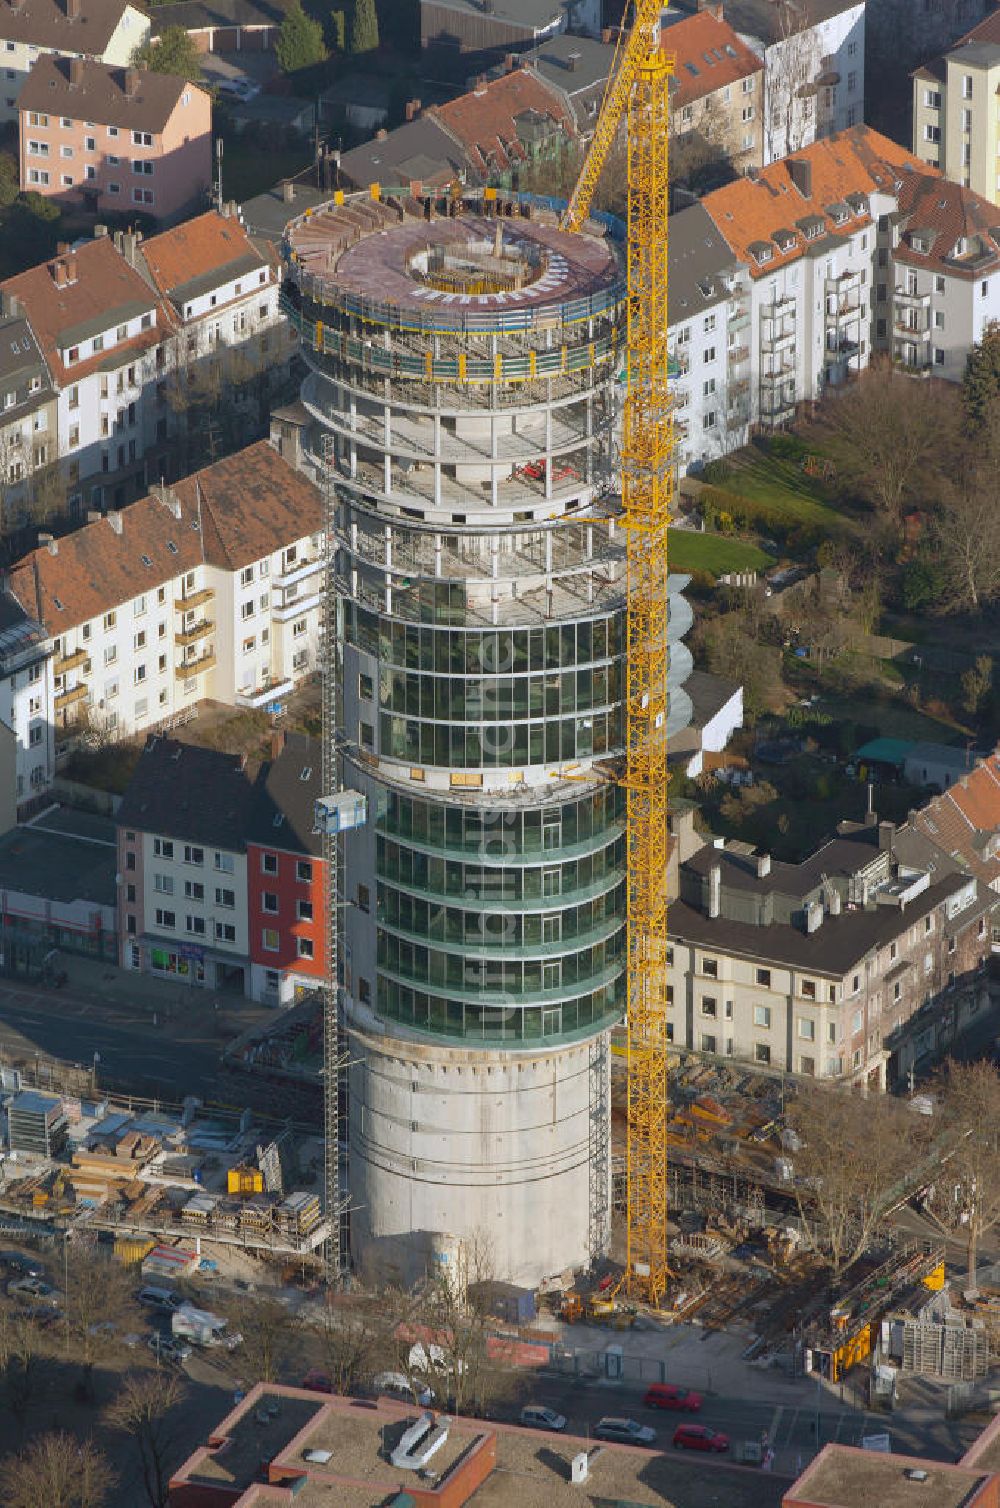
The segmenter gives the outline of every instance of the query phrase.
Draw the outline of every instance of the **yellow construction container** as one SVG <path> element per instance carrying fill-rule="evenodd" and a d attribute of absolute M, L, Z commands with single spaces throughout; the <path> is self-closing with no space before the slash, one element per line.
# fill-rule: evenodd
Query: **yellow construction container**
<path fill-rule="evenodd" d="M 263 1175 L 260 1169 L 249 1166 L 238 1166 L 229 1170 L 227 1176 L 227 1193 L 248 1196 L 259 1194 L 263 1192 Z"/>
<path fill-rule="evenodd" d="M 121 1236 L 114 1241 L 114 1255 L 121 1261 L 124 1266 L 132 1266 L 140 1264 L 154 1247 L 156 1242 L 149 1238 Z"/>

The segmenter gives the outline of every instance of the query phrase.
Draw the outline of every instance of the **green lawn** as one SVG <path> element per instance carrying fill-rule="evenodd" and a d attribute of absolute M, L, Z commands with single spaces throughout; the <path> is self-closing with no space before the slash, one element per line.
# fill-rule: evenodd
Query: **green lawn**
<path fill-rule="evenodd" d="M 777 515 L 797 525 L 816 525 L 832 533 L 853 528 L 851 522 L 827 500 L 822 484 L 804 474 L 799 463 L 766 456 L 755 447 L 750 447 L 731 458 L 732 470 L 723 487 L 769 505 Z"/>
<path fill-rule="evenodd" d="M 738 571 L 764 571 L 774 564 L 773 558 L 755 545 L 739 539 L 710 533 L 697 533 L 691 530 L 671 529 L 669 533 L 669 552 L 671 569 L 681 572 L 704 570 L 715 576 Z"/>

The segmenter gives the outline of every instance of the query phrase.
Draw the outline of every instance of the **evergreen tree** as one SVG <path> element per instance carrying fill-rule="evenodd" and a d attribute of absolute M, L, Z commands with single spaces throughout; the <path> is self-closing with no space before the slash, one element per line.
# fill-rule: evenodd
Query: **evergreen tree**
<path fill-rule="evenodd" d="M 355 0 L 354 10 L 352 19 L 350 49 L 351 53 L 356 55 L 375 51 L 379 45 L 379 34 L 375 0 Z"/>
<path fill-rule="evenodd" d="M 963 402 L 967 425 L 971 431 L 983 431 L 995 407 L 1000 391 L 1000 324 L 993 322 L 985 330 L 981 341 L 968 354 L 963 382 Z"/>
<path fill-rule="evenodd" d="M 299 0 L 292 0 L 280 28 L 275 50 L 282 73 L 291 74 L 325 61 L 326 54 L 321 23 L 305 13 Z"/>
<path fill-rule="evenodd" d="M 149 40 L 136 50 L 132 59 L 133 64 L 161 74 L 175 75 L 194 82 L 200 81 L 202 74 L 200 57 L 189 33 L 180 25 L 167 27 L 158 38 Z"/>

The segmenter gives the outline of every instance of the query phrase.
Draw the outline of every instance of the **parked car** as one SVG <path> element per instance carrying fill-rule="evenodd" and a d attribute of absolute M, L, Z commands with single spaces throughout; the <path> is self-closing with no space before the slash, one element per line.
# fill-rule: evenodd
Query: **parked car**
<path fill-rule="evenodd" d="M 630 1417 L 603 1417 L 594 1428 L 593 1434 L 598 1438 L 627 1444 L 648 1446 L 656 1442 L 656 1432 L 652 1428 L 642 1425 Z"/>
<path fill-rule="evenodd" d="M 325 1372 L 318 1368 L 311 1368 L 302 1379 L 300 1386 L 304 1389 L 329 1394 L 333 1394 L 333 1383 L 331 1377 Z"/>
<path fill-rule="evenodd" d="M 14 1251 L 0 1252 L 0 1267 L 15 1275 L 22 1275 L 32 1277 L 43 1277 L 45 1269 L 42 1263 L 37 1259 L 22 1253 Z"/>
<path fill-rule="evenodd" d="M 166 1312 L 174 1312 L 186 1301 L 172 1289 L 148 1284 L 138 1291 L 137 1299 L 140 1304 Z"/>
<path fill-rule="evenodd" d="M 520 1416 L 520 1424 L 524 1426 L 559 1432 L 565 1430 L 567 1423 L 566 1417 L 559 1413 L 547 1407 L 535 1405 L 529 1405 L 522 1408 Z"/>
<path fill-rule="evenodd" d="M 672 1443 L 675 1448 L 712 1452 L 726 1452 L 730 1445 L 729 1437 L 705 1426 L 686 1424 L 680 1426 L 675 1430 Z"/>
<path fill-rule="evenodd" d="M 692 1390 L 668 1384 L 658 1383 L 650 1386 L 643 1399 L 644 1406 L 653 1408 L 695 1412 L 702 1408 L 703 1396 Z"/>
<path fill-rule="evenodd" d="M 376 1392 L 399 1398 L 411 1403 L 415 1402 L 421 1407 L 429 1407 L 434 1401 L 433 1389 L 419 1383 L 412 1386 L 404 1374 L 397 1372 L 384 1372 L 373 1378 L 373 1387 Z"/>
<path fill-rule="evenodd" d="M 159 1359 L 179 1364 L 192 1355 L 191 1347 L 183 1341 L 157 1333 L 150 1336 L 147 1343 L 148 1347 Z"/>
<path fill-rule="evenodd" d="M 50 1285 L 35 1277 L 25 1277 L 8 1283 L 7 1292 L 11 1297 L 52 1308 L 57 1308 L 63 1296 Z"/>
<path fill-rule="evenodd" d="M 245 75 L 226 78 L 219 81 L 216 87 L 219 94 L 224 97 L 239 103 L 247 103 L 257 97 L 261 91 L 261 85 L 254 80 Z"/>

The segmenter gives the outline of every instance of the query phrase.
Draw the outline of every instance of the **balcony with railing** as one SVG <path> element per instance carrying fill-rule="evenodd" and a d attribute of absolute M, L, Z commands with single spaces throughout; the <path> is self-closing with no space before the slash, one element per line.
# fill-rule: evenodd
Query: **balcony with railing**
<path fill-rule="evenodd" d="M 268 705 L 289 694 L 294 688 L 295 682 L 290 678 L 268 682 L 257 688 L 244 688 L 236 693 L 235 701 L 238 706 L 255 710 Z"/>
<path fill-rule="evenodd" d="M 203 619 L 198 622 L 175 633 L 174 639 L 177 646 L 186 647 L 195 643 L 214 631 L 215 625 L 214 621 Z"/>
<path fill-rule="evenodd" d="M 272 578 L 274 584 L 279 590 L 298 584 L 309 576 L 323 569 L 325 564 L 324 555 L 319 551 L 297 555 L 294 560 L 287 560 Z"/>
<path fill-rule="evenodd" d="M 216 668 L 217 659 L 215 651 L 212 647 L 198 658 L 194 659 L 185 659 L 176 666 L 175 673 L 178 679 L 189 679 Z"/>
<path fill-rule="evenodd" d="M 81 684 L 56 694 L 54 700 L 54 706 L 57 713 L 84 701 L 89 696 L 89 687 Z"/>
<path fill-rule="evenodd" d="M 193 591 L 175 599 L 174 606 L 176 611 L 185 611 L 192 610 L 214 599 L 215 593 L 214 588 L 206 587 L 199 590 Z"/>
<path fill-rule="evenodd" d="M 53 673 L 58 677 L 86 664 L 89 658 L 88 652 L 82 648 L 55 660 L 53 666 Z"/>

